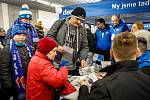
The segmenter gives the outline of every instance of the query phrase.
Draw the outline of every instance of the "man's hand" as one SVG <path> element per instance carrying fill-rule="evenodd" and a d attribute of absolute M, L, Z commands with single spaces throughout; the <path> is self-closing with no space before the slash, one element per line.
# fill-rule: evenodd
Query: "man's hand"
<path fill-rule="evenodd" d="M 86 65 L 86 61 L 85 60 L 81 60 L 81 68 L 84 68 Z"/>
<path fill-rule="evenodd" d="M 105 72 L 99 72 L 97 73 L 96 74 L 97 78 L 99 79 L 103 79 L 103 77 L 105 77 L 107 73 Z"/>
<path fill-rule="evenodd" d="M 61 46 L 58 46 L 58 51 L 62 53 L 64 50 L 65 49 Z"/>
<path fill-rule="evenodd" d="M 81 86 L 84 85 L 88 86 L 89 83 L 88 80 L 81 80 L 80 83 Z"/>
<path fill-rule="evenodd" d="M 32 51 L 35 51 L 35 47 L 31 46 Z"/>

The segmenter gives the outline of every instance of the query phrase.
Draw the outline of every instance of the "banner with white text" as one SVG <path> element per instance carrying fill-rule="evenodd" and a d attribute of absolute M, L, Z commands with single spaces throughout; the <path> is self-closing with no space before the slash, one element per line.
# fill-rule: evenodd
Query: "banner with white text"
<path fill-rule="evenodd" d="M 62 8 L 62 12 L 59 17 L 62 18 L 66 18 L 66 17 L 71 15 L 71 13 L 73 10 L 74 9 L 78 6 L 83 7 L 86 11 L 86 13 L 88 17 L 93 16 L 103 16 L 117 14 L 130 14 L 139 13 L 150 12 L 150 0 L 102 0 L 102 1 L 94 3 L 83 4 L 79 5 L 67 6 Z"/>

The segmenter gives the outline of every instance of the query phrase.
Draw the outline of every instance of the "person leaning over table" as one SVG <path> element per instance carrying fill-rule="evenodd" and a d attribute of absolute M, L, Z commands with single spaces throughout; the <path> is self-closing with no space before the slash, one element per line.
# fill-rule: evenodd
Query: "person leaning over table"
<path fill-rule="evenodd" d="M 68 78 L 68 68 L 64 66 L 61 66 L 58 70 L 53 64 L 53 60 L 55 59 L 56 53 L 58 49 L 58 46 L 56 42 L 50 38 L 49 37 L 45 37 L 45 38 L 40 39 L 37 44 L 37 49 L 34 56 L 32 57 L 28 66 L 27 82 L 26 89 L 26 100 L 53 100 L 54 98 L 54 91 L 56 88 L 59 89 L 62 89 L 62 91 L 60 90 L 59 93 L 61 95 L 66 95 L 75 91 L 77 90 L 72 86 L 70 84 L 67 80 Z M 62 88 L 63 86 L 63 90 Z"/>
<path fill-rule="evenodd" d="M 137 63 L 136 58 L 138 51 L 138 42 L 136 36 L 128 32 L 122 32 L 114 37 L 112 47 L 112 49 L 115 61 L 117 61 L 109 67 L 113 69 L 111 73 L 103 78 L 104 79 L 100 79 L 92 84 L 91 89 L 89 94 L 88 86 L 88 82 L 86 80 L 82 80 L 81 82 L 81 86 L 79 90 L 79 95 L 78 100 L 149 100 L 150 96 L 149 94 L 150 92 L 150 77 L 146 75 L 140 71 L 138 71 L 138 61 Z"/>

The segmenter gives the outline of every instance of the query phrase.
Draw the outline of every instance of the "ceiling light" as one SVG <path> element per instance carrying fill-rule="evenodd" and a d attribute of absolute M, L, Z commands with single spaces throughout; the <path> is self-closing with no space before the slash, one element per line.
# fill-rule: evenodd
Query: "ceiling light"
<path fill-rule="evenodd" d="M 37 2 L 47 5 L 50 5 L 50 2 L 49 2 L 42 0 L 37 0 Z"/>
<path fill-rule="evenodd" d="M 78 0 L 81 1 L 83 3 L 92 3 L 101 1 L 103 0 Z"/>
<path fill-rule="evenodd" d="M 51 6 L 56 7 L 63 7 L 63 5 L 57 4 L 52 3 Z"/>

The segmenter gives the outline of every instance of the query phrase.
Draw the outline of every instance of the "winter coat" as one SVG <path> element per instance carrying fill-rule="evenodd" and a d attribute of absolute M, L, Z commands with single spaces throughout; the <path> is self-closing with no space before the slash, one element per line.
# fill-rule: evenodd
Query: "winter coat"
<path fill-rule="evenodd" d="M 114 67 L 113 70 L 112 74 L 109 75 L 104 78 L 99 80 L 92 84 L 91 90 L 89 95 L 88 90 L 87 86 L 83 85 L 79 90 L 79 99 L 77 100 L 149 100 L 150 96 L 149 94 L 150 92 L 150 77 L 149 77 L 140 71 L 138 71 L 138 65 L 137 61 L 131 60 L 133 61 L 122 61 L 118 62 L 113 65 L 110 66 L 113 67 Z"/>
<path fill-rule="evenodd" d="M 98 50 L 110 50 L 111 46 L 111 35 L 110 28 L 107 24 L 106 27 L 103 29 L 99 29 L 99 27 L 96 31 L 96 35 L 95 33 L 96 37 L 95 35 L 96 39 L 96 46 Z"/>
<path fill-rule="evenodd" d="M 0 91 L 1 91 L 2 87 L 1 89 L 1 77 L 0 79 Z M 1 47 L 0 50 L 0 59 L 2 54 L 1 53 Z M 0 60 L 0 69 L 1 67 L 1 58 Z M 1 93 L 1 92 L 0 92 L 0 93 Z"/>
<path fill-rule="evenodd" d="M 64 67 L 63 67 L 58 70 L 56 69 L 48 59 L 46 56 L 41 53 L 37 51 L 36 51 L 34 56 L 32 57 L 28 67 L 27 83 L 26 90 L 26 100 L 53 100 L 54 96 L 54 89 L 58 87 L 61 87 L 67 80 L 68 73 L 68 69 Z"/>
<path fill-rule="evenodd" d="M 10 39 L 11 41 L 12 37 L 11 33 L 12 27 L 8 29 L 6 34 L 5 39 L 4 45 L 9 45 L 10 43 Z"/>
<path fill-rule="evenodd" d="M 3 96 L 2 87 L 1 84 L 2 86 L 2 81 L 0 77 L 0 98 L 4 97 Z M 1 47 L 0 49 L 0 59 L 1 57 Z M 0 60 L 0 65 L 1 63 L 1 58 Z M 1 68 L 1 64 L 0 66 Z"/>
<path fill-rule="evenodd" d="M 5 43 L 4 45 L 5 41 L 5 36 L 0 36 L 0 41 L 2 46 L 5 46 Z M 0 46 L 0 48 L 1 48 L 1 47 Z"/>
<path fill-rule="evenodd" d="M 68 23 L 67 25 L 69 18 L 64 21 L 66 22 L 62 22 L 65 20 L 57 20 L 52 26 L 50 30 L 47 35 L 48 36 L 52 38 L 60 45 L 64 45 L 66 33 L 70 30 L 67 29 L 71 29 L 69 25 L 68 27 Z M 78 38 L 79 38 L 78 44 L 79 52 L 78 51 L 79 55 L 79 57 L 82 61 L 82 59 L 85 60 L 87 58 L 88 54 L 88 49 L 89 51 L 88 47 L 88 43 L 86 35 L 87 35 L 86 32 L 86 31 L 81 25 L 77 28 L 79 29 L 76 28 L 76 31 L 77 29 L 79 34 Z M 78 47 L 74 48 L 75 49 Z"/>
<path fill-rule="evenodd" d="M 1 59 L 0 57 L 1 61 L 0 74 L 0 76 L 3 80 L 4 84 L 4 88 L 7 88 L 12 86 L 12 82 L 13 68 L 11 59 L 11 55 L 10 46 L 8 45 L 2 49 L 1 54 Z M 27 47 L 21 47 L 17 46 L 21 59 L 24 72 L 25 78 L 27 75 L 27 67 L 30 60 L 30 56 L 29 58 L 28 52 L 26 48 Z"/>
<path fill-rule="evenodd" d="M 140 57 L 138 61 L 139 62 L 139 66 L 140 70 L 143 70 L 141 71 L 150 76 L 150 50 L 148 50 L 144 52 Z"/>
<path fill-rule="evenodd" d="M 2 82 L 2 89 L 4 89 L 8 96 L 9 95 L 13 95 L 13 94 L 17 95 L 17 89 L 14 87 L 16 86 L 14 81 L 13 80 L 13 68 L 11 59 L 12 59 L 11 55 L 10 46 L 8 45 L 4 47 L 1 52 L 0 63 L 1 61 L 0 66 L 0 78 Z M 17 46 L 17 48 L 19 52 L 21 60 L 24 73 L 25 78 L 26 80 L 27 72 L 27 67 L 30 60 L 30 58 L 28 54 L 28 52 L 26 48 L 27 47 L 23 47 Z"/>
<path fill-rule="evenodd" d="M 122 32 L 129 31 L 129 30 L 126 24 L 120 20 L 118 25 L 117 26 L 111 25 L 113 26 L 110 26 L 111 35 L 111 39 L 112 41 L 114 37 L 117 33 L 118 34 Z"/>
<path fill-rule="evenodd" d="M 94 54 L 96 47 L 96 42 L 94 34 L 93 35 L 89 29 L 87 29 L 87 38 L 88 42 L 89 52 L 93 52 Z"/>

